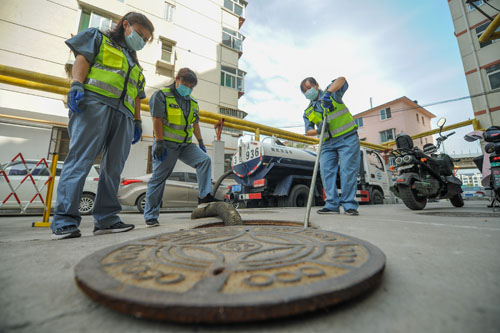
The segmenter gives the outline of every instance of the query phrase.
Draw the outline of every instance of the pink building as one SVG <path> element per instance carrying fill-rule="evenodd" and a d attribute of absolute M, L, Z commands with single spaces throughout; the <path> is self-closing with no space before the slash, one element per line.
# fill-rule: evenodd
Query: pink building
<path fill-rule="evenodd" d="M 395 140 L 396 136 L 403 133 L 411 136 L 431 130 L 431 119 L 436 117 L 436 116 L 405 96 L 352 116 L 358 125 L 358 131 L 360 140 L 372 143 L 379 144 Z M 414 145 L 422 148 L 427 143 L 434 143 L 432 135 L 426 137 L 414 140 Z M 395 148 L 394 144 L 391 148 Z"/>

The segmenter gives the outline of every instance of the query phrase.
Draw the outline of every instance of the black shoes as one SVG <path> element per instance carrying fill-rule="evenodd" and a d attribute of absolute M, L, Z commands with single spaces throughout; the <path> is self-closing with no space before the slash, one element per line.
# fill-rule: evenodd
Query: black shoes
<path fill-rule="evenodd" d="M 76 226 L 64 226 L 55 230 L 53 233 L 51 237 L 54 240 L 58 240 L 81 237 L 81 234 L 79 230 Z"/>
<path fill-rule="evenodd" d="M 331 210 L 326 208 L 323 208 L 317 211 L 318 214 L 339 214 L 340 212 L 340 210 L 339 209 L 335 210 Z"/>
<path fill-rule="evenodd" d="M 158 220 L 156 219 L 148 219 L 150 220 L 146 220 L 145 222 L 148 227 L 155 227 L 160 225 Z"/>
<path fill-rule="evenodd" d="M 202 208 L 207 206 L 210 203 L 216 202 L 220 202 L 222 200 L 219 200 L 214 197 L 210 194 L 209 193 L 206 197 L 202 198 L 198 198 L 198 208 Z"/>
<path fill-rule="evenodd" d="M 112 233 L 126 232 L 131 230 L 134 229 L 135 225 L 130 224 L 126 224 L 120 221 L 114 224 L 107 228 L 102 228 L 94 227 L 93 234 L 96 235 L 100 235 Z"/>
<path fill-rule="evenodd" d="M 349 215 L 354 216 L 359 215 L 359 212 L 355 209 L 349 209 L 344 212 L 345 215 Z"/>

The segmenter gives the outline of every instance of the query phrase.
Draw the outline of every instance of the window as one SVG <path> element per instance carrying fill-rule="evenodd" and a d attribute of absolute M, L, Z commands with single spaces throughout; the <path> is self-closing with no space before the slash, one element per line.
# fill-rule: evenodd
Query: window
<path fill-rule="evenodd" d="M 245 72 L 238 69 L 226 66 L 221 66 L 221 85 L 224 86 L 235 89 L 242 92 L 244 91 L 244 80 Z"/>
<path fill-rule="evenodd" d="M 427 144 L 428 143 L 428 139 L 426 137 L 425 139 L 425 143 Z"/>
<path fill-rule="evenodd" d="M 488 26 L 489 26 L 490 22 L 488 22 L 480 26 L 475 29 L 477 38 L 479 39 Z M 482 48 L 498 41 L 498 39 L 497 39 L 495 40 L 494 40 L 482 43 L 479 43 L 480 47 L 481 48 Z M 499 26 L 496 30 L 496 32 L 500 32 L 500 28 Z"/>
<path fill-rule="evenodd" d="M 93 11 L 88 10 L 84 9 L 81 16 L 79 28 L 78 33 L 92 27 L 104 32 L 108 30 L 113 29 L 116 25 L 118 23 L 111 18 L 100 14 L 98 14 Z"/>
<path fill-rule="evenodd" d="M 395 140 L 394 129 L 390 129 L 383 131 L 379 132 L 380 136 L 381 143 L 391 141 Z"/>
<path fill-rule="evenodd" d="M 424 125 L 425 124 L 424 121 L 424 117 L 422 115 L 422 124 Z"/>
<path fill-rule="evenodd" d="M 168 180 L 175 181 L 180 181 L 184 182 L 185 180 L 184 172 L 172 172 L 172 173 L 168 178 Z"/>
<path fill-rule="evenodd" d="M 363 125 L 363 118 L 355 118 L 354 120 L 355 122 L 358 127 L 358 128 L 363 127 L 364 123 Z"/>
<path fill-rule="evenodd" d="M 175 6 L 167 2 L 165 2 L 164 12 L 164 16 L 163 17 L 166 21 L 171 22 L 173 21 L 173 17 L 175 9 Z"/>
<path fill-rule="evenodd" d="M 478 0 L 473 2 L 475 3 L 474 4 L 478 7 L 479 7 L 485 4 L 486 1 L 490 1 L 488 0 Z M 466 6 L 467 4 L 467 11 L 470 12 L 476 9 L 472 6 L 473 5 L 467 3 Z"/>
<path fill-rule="evenodd" d="M 367 150 L 367 158 L 370 165 L 372 165 L 378 169 L 382 171 L 384 171 L 384 164 L 380 157 L 376 152 L 369 150 Z"/>
<path fill-rule="evenodd" d="M 419 116 L 420 115 L 416 114 L 416 119 L 418 123 L 419 121 Z"/>
<path fill-rule="evenodd" d="M 173 63 L 173 45 L 167 42 L 163 41 L 162 42 L 162 47 L 161 56 L 161 60 L 162 60 L 169 63 Z"/>
<path fill-rule="evenodd" d="M 243 16 L 243 12 L 245 7 L 246 7 L 246 1 L 242 0 L 224 0 L 224 7 L 235 14 L 239 16 Z"/>
<path fill-rule="evenodd" d="M 187 177 L 187 182 L 193 183 L 197 183 L 198 182 L 197 179 L 197 174 L 195 173 L 186 173 Z"/>
<path fill-rule="evenodd" d="M 423 144 L 423 141 L 421 137 L 420 140 L 420 144 Z"/>
<path fill-rule="evenodd" d="M 490 86 L 491 90 L 500 88 L 500 64 L 497 64 L 486 68 L 486 72 Z"/>
<path fill-rule="evenodd" d="M 242 43 L 245 38 L 243 35 L 236 31 L 227 28 L 223 28 L 222 35 L 222 44 L 239 51 L 242 51 Z"/>
<path fill-rule="evenodd" d="M 380 110 L 380 119 L 383 120 L 387 119 L 392 117 L 390 108 L 388 108 Z"/>

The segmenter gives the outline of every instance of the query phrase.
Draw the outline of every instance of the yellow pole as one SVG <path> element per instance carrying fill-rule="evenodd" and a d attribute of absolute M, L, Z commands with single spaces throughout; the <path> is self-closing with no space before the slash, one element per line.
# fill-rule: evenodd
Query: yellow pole
<path fill-rule="evenodd" d="M 500 15 L 497 15 L 494 20 L 490 23 L 486 29 L 478 40 L 481 43 L 487 42 L 496 39 L 500 38 L 500 33 L 494 31 L 500 26 Z"/>
<path fill-rule="evenodd" d="M 44 209 L 43 218 L 43 222 L 33 222 L 32 227 L 49 227 L 51 223 L 49 222 L 51 207 L 52 197 L 57 168 L 58 157 L 58 153 L 53 153 L 53 157 L 50 172 L 51 170 L 51 177 L 48 184 L 46 198 L 46 204 Z"/>
<path fill-rule="evenodd" d="M 260 141 L 260 130 L 258 127 L 255 131 L 255 141 Z"/>

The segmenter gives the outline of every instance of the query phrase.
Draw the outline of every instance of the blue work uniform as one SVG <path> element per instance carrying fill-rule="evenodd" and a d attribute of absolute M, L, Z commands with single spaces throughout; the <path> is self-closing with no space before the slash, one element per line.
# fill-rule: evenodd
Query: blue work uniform
<path fill-rule="evenodd" d="M 166 141 L 168 154 L 164 161 L 153 159 L 153 173 L 148 185 L 146 196 L 146 204 L 144 212 L 145 220 L 158 219 L 166 181 L 172 172 L 176 164 L 179 159 L 186 164 L 196 169 L 197 177 L 199 188 L 199 196 L 202 198 L 212 192 L 211 173 L 211 161 L 209 156 L 205 153 L 195 143 L 179 143 Z M 166 112 L 165 95 L 159 90 L 154 93 L 150 99 L 149 104 L 152 117 L 161 118 L 167 118 Z M 172 92 L 186 119 L 190 113 L 191 105 L 191 99 L 189 95 L 184 97 L 179 95 L 175 87 L 175 83 L 168 87 Z M 199 115 L 195 110 L 195 123 L 199 123 Z M 156 144 L 156 137 L 152 149 L 153 154 Z"/>
<path fill-rule="evenodd" d="M 332 137 L 325 140 L 322 145 L 320 156 L 320 172 L 326 197 L 325 204 L 325 208 L 336 211 L 341 205 L 345 211 L 352 209 L 357 209 L 359 205 L 355 198 L 357 187 L 357 181 L 360 165 L 360 144 L 357 129 L 353 130 L 337 137 Z M 341 88 L 331 95 L 337 103 L 343 103 L 342 98 L 348 87 L 347 81 Z M 321 100 L 325 92 L 320 89 L 317 100 L 311 102 L 317 112 L 324 113 L 321 104 Z M 309 121 L 304 114 L 305 131 L 315 129 L 315 124 Z M 339 198 L 336 179 L 340 168 L 341 195 Z M 322 122 L 316 126 L 318 133 L 322 127 Z"/>
<path fill-rule="evenodd" d="M 68 132 L 70 139 L 69 152 L 65 160 L 58 184 L 55 211 L 51 227 L 53 231 L 64 226 L 80 226 L 81 218 L 79 211 L 79 205 L 86 178 L 98 154 L 102 152 L 97 194 L 95 200 L 93 212 L 94 222 L 97 228 L 104 229 L 116 223 L 121 221 L 117 214 L 121 211 L 121 206 L 117 198 L 117 194 L 121 173 L 130 151 L 134 130 L 133 115 L 123 102 L 123 98 L 118 99 L 108 97 L 86 90 L 83 98 L 78 105 L 82 113 L 69 112 Z M 69 39 L 65 42 L 75 55 L 82 55 L 91 65 L 98 53 L 102 39 L 102 33 L 94 28 L 90 28 Z M 135 64 L 132 51 L 123 43 L 118 43 L 122 48 L 131 67 Z M 146 97 L 144 90 L 140 90 L 137 95 L 142 99 Z"/>

